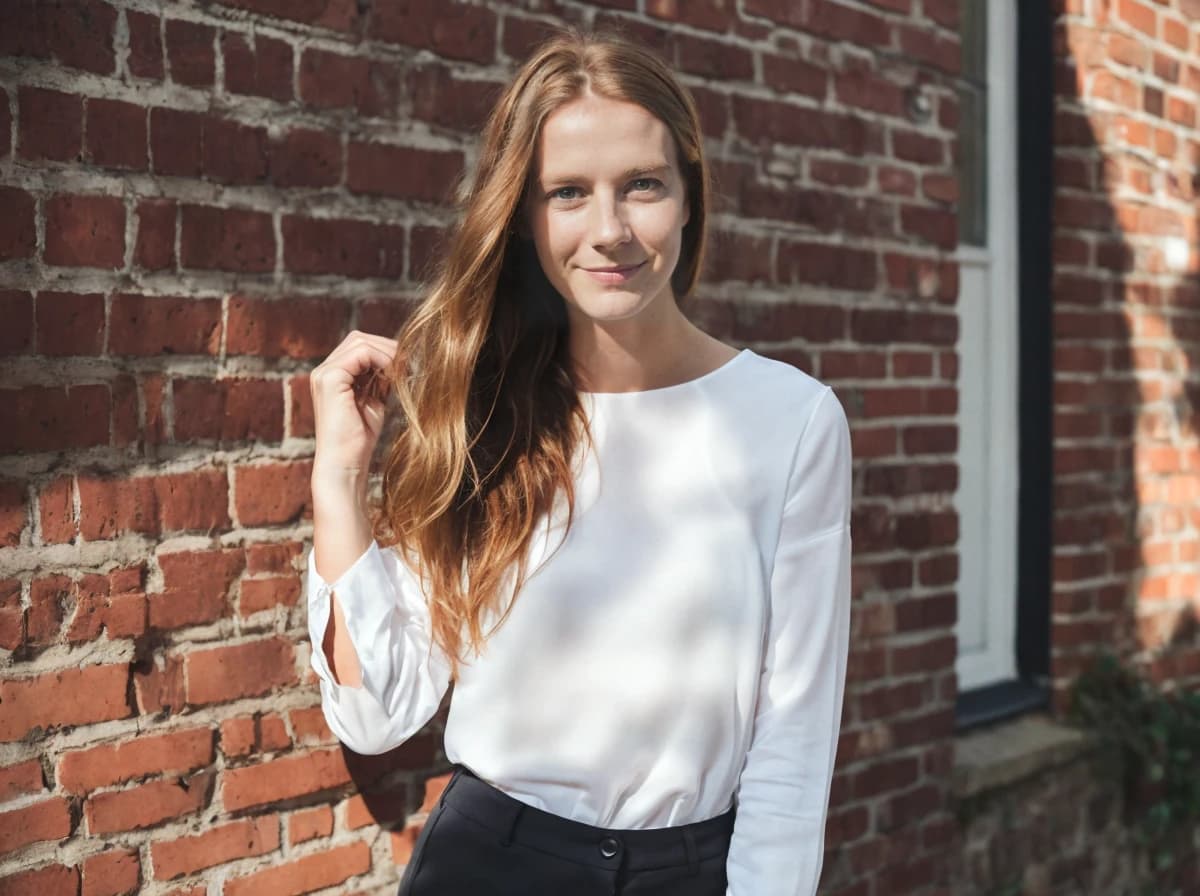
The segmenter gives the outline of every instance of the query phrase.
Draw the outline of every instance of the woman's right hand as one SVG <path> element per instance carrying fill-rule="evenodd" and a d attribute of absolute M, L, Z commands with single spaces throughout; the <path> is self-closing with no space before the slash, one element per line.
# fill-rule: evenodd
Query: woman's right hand
<path fill-rule="evenodd" d="M 397 350 L 397 340 L 353 330 L 310 375 L 310 389 L 314 412 L 316 443 L 313 478 L 342 482 L 352 478 L 365 481 L 371 457 L 383 427 L 385 399 L 389 385 L 387 374 Z"/>

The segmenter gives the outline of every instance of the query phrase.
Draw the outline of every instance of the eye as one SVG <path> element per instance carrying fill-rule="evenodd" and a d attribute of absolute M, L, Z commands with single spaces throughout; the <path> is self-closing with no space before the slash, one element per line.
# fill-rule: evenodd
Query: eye
<path fill-rule="evenodd" d="M 564 186 L 556 189 L 550 192 L 548 198 L 553 200 L 568 201 L 572 201 L 580 198 L 581 193 L 577 187 L 571 186 Z"/>
<path fill-rule="evenodd" d="M 655 178 L 645 177 L 633 180 L 630 185 L 631 189 L 636 192 L 644 192 L 658 189 L 663 186 L 662 182 Z"/>

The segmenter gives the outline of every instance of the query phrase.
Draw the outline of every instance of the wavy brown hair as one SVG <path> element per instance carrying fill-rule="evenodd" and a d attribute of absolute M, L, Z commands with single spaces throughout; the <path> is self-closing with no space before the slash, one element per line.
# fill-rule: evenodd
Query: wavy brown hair
<path fill-rule="evenodd" d="M 399 433 L 387 450 L 383 470 L 382 499 L 373 524 L 382 544 L 397 547 L 426 586 L 434 636 L 457 674 L 464 646 L 482 651 L 484 615 L 502 610 L 496 625 L 504 621 L 527 576 L 526 556 L 538 522 L 560 496 L 566 501 L 568 528 L 575 512 L 572 460 L 582 437 L 590 437 L 568 352 L 568 324 L 564 300 L 547 281 L 519 218 L 532 179 L 541 127 L 551 112 L 586 93 L 637 103 L 659 118 L 672 133 L 691 208 L 671 286 L 678 299 L 689 294 L 702 264 L 709 185 L 696 106 L 665 64 L 652 53 L 616 35 L 570 32 L 558 34 L 536 49 L 499 98 L 484 129 L 477 165 L 461 193 L 460 213 L 428 295 L 403 328 L 390 378 L 402 412 Z"/>

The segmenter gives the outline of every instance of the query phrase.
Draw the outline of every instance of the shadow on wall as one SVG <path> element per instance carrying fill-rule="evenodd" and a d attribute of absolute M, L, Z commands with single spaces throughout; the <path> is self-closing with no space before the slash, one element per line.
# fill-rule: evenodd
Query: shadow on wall
<path fill-rule="evenodd" d="M 1055 530 L 1052 669 L 1060 697 L 1099 646 L 1107 646 L 1141 666 L 1154 681 L 1193 685 L 1200 681 L 1200 414 L 1200 264 L 1195 213 L 1200 145 L 1180 135 L 1195 126 L 1196 107 L 1185 95 L 1167 95 L 1143 81 L 1148 70 L 1169 83 L 1179 83 L 1181 62 L 1124 33 L 1062 26 L 1056 29 L 1057 86 L 1054 230 L 1055 422 Z"/>

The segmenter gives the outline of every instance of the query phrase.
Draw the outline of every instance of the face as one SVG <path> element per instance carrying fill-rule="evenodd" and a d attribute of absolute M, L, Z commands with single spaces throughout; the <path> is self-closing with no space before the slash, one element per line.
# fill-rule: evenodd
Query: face
<path fill-rule="evenodd" d="M 549 281 L 565 299 L 572 325 L 630 319 L 659 304 L 674 301 L 670 279 L 680 255 L 682 230 L 688 219 L 688 201 L 672 135 L 664 123 L 639 105 L 588 94 L 557 109 L 545 120 L 538 144 L 527 213 L 539 261 Z"/>

